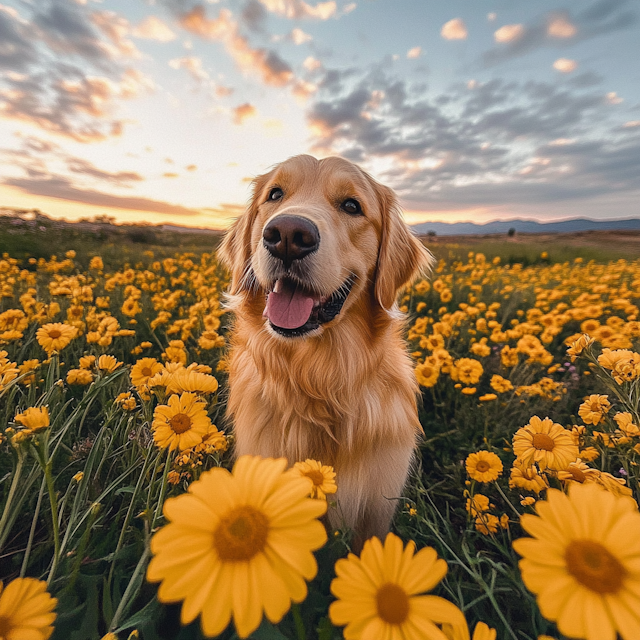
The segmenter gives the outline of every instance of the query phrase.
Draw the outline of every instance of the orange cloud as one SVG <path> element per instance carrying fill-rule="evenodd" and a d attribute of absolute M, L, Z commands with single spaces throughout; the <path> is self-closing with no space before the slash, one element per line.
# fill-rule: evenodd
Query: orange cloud
<path fill-rule="evenodd" d="M 553 68 L 561 72 L 565 73 L 569 73 L 575 70 L 578 65 L 576 61 L 564 58 L 560 58 L 553 63 Z"/>
<path fill-rule="evenodd" d="M 465 24 L 461 18 L 455 18 L 444 24 L 441 30 L 441 36 L 446 39 L 450 40 L 463 39 L 467 39 L 468 32 Z"/>
<path fill-rule="evenodd" d="M 257 111 L 255 107 L 249 103 L 245 103 L 240 105 L 233 110 L 234 117 L 233 118 L 235 124 L 239 125 L 243 124 L 246 119 L 257 116 Z"/>
<path fill-rule="evenodd" d="M 90 18 L 93 24 L 108 37 L 112 44 L 102 43 L 103 47 L 109 50 L 109 53 L 138 58 L 142 56 L 133 42 L 127 38 L 130 30 L 130 26 L 127 19 L 112 11 L 96 11 L 91 14 Z"/>
<path fill-rule="evenodd" d="M 547 26 L 547 34 L 552 37 L 561 38 L 569 38 L 574 36 L 577 32 L 577 28 L 563 16 L 554 16 Z"/>
<path fill-rule="evenodd" d="M 258 73 L 266 84 L 276 86 L 286 85 L 293 77 L 293 73 L 290 67 L 274 52 L 261 49 L 253 49 L 245 38 L 238 33 L 238 26 L 228 9 L 222 9 L 216 19 L 207 18 L 203 5 L 198 5 L 180 18 L 180 23 L 183 28 L 205 39 L 222 40 L 228 52 L 242 71 Z"/>
<path fill-rule="evenodd" d="M 520 38 L 524 33 L 524 26 L 521 24 L 512 24 L 510 25 L 505 25 L 496 31 L 495 30 L 494 37 L 495 41 L 499 43 L 504 43 L 511 42 Z"/>
<path fill-rule="evenodd" d="M 176 37 L 175 33 L 160 19 L 157 17 L 152 15 L 146 17 L 142 22 L 133 29 L 132 33 L 135 37 L 154 40 L 162 42 L 168 42 L 174 40 Z"/>
<path fill-rule="evenodd" d="M 421 53 L 421 46 L 417 46 L 412 48 L 407 52 L 407 58 L 410 59 L 414 59 L 419 57 Z"/>
<path fill-rule="evenodd" d="M 336 15 L 337 6 L 335 1 L 321 2 L 314 6 L 308 4 L 302 0 L 260 0 L 261 4 L 269 11 L 281 17 L 292 19 L 308 18 L 326 20 Z M 345 7 L 344 12 L 347 13 L 356 8 L 353 3 Z"/>
<path fill-rule="evenodd" d="M 173 59 L 169 61 L 169 65 L 174 69 L 185 69 L 197 82 L 208 80 L 210 75 L 202 68 L 202 61 L 199 57 L 186 57 Z"/>

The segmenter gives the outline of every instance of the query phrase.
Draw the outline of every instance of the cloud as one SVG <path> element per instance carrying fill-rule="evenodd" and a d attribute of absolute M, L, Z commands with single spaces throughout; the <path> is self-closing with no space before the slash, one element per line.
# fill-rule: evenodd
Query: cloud
<path fill-rule="evenodd" d="M 205 81 L 209 79 L 209 74 L 202 68 L 202 60 L 198 57 L 192 56 L 190 57 L 185 57 L 173 59 L 168 62 L 169 66 L 174 69 L 185 69 L 196 81 L 201 82 Z"/>
<path fill-rule="evenodd" d="M 139 38 L 154 40 L 161 42 L 168 42 L 177 39 L 175 34 L 166 23 L 156 16 L 150 15 L 143 19 L 132 31 L 132 35 Z"/>
<path fill-rule="evenodd" d="M 225 47 L 240 69 L 244 72 L 254 72 L 261 76 L 263 83 L 274 86 L 283 86 L 289 83 L 293 78 L 293 70 L 274 50 L 256 49 L 252 48 L 245 37 L 239 34 L 238 25 L 229 10 L 221 9 L 217 18 L 213 19 L 207 18 L 203 5 L 198 5 L 190 11 L 180 17 L 180 23 L 183 28 L 205 39 L 218 40 L 223 42 Z"/>
<path fill-rule="evenodd" d="M 44 130 L 83 142 L 93 142 L 121 134 L 124 122 L 114 116 L 119 100 L 132 98 L 145 91 L 153 89 L 153 83 L 139 71 L 122 65 L 122 58 L 138 55 L 137 49 L 127 38 L 128 22 L 113 12 L 90 12 L 82 6 L 45 1 L 31 4 L 32 15 L 24 18 L 16 10 L 0 7 L 0 68 L 8 67 L 11 71 L 0 78 L 0 116 L 21 121 Z"/>
<path fill-rule="evenodd" d="M 304 68 L 312 72 L 322 68 L 322 63 L 317 59 L 311 56 L 309 56 L 304 60 L 303 65 Z"/>
<path fill-rule="evenodd" d="M 563 73 L 568 73 L 572 72 L 576 69 L 578 65 L 576 61 L 564 58 L 558 58 L 553 64 L 553 68 Z"/>
<path fill-rule="evenodd" d="M 301 29 L 296 27 L 291 32 L 290 36 L 295 45 L 300 45 L 306 42 L 313 40 L 313 38 L 310 34 L 306 33 Z"/>
<path fill-rule="evenodd" d="M 301 0 L 260 0 L 261 4 L 270 12 L 280 17 L 291 19 L 301 19 L 306 18 L 313 19 L 326 20 L 337 15 L 337 6 L 335 1 L 320 2 L 313 6 Z"/>
<path fill-rule="evenodd" d="M 409 59 L 414 59 L 419 57 L 422 51 L 420 46 L 417 46 L 412 48 L 407 52 L 406 57 Z"/>
<path fill-rule="evenodd" d="M 482 57 L 485 65 L 493 65 L 515 57 L 522 56 L 540 47 L 565 47 L 603 35 L 629 28 L 638 22 L 638 8 L 629 0 L 597 0 L 580 11 L 555 11 L 546 14 L 525 25 L 506 25 L 495 32 L 496 47 L 485 52 Z"/>
<path fill-rule="evenodd" d="M 494 38 L 497 43 L 504 43 L 511 42 L 520 39 L 523 35 L 525 30 L 523 24 L 511 24 L 509 25 L 505 25 L 494 32 Z"/>
<path fill-rule="evenodd" d="M 236 125 L 241 125 L 249 118 L 257 116 L 257 110 L 254 106 L 249 103 L 244 103 L 233 109 L 233 120 Z"/>
<path fill-rule="evenodd" d="M 447 40 L 466 39 L 468 34 L 466 26 L 461 18 L 455 18 L 444 24 L 441 30 L 441 36 Z"/>
<path fill-rule="evenodd" d="M 74 186 L 68 178 L 57 176 L 43 178 L 8 178 L 3 180 L 2 184 L 18 188 L 28 194 L 78 202 L 89 205 L 128 210 L 132 210 L 182 216 L 197 216 L 201 214 L 199 210 L 143 197 L 118 196 L 91 189 L 84 189 Z"/>
<path fill-rule="evenodd" d="M 640 189 L 640 127 L 626 127 L 609 105 L 613 99 L 589 88 L 576 88 L 569 83 L 493 80 L 483 83 L 456 85 L 428 100 L 424 88 L 392 75 L 380 64 L 365 72 L 345 77 L 334 70 L 328 70 L 317 95 L 306 112 L 314 150 L 323 154 L 338 154 L 362 164 L 396 189 L 408 205 L 422 210 L 501 204 L 557 202 L 599 195 L 607 197 Z"/>
<path fill-rule="evenodd" d="M 136 172 L 126 171 L 110 172 L 102 170 L 98 168 L 87 160 L 73 157 L 67 157 L 67 167 L 71 172 L 94 178 L 118 186 L 130 186 L 129 183 L 134 182 L 139 182 L 145 180 L 142 176 Z"/>

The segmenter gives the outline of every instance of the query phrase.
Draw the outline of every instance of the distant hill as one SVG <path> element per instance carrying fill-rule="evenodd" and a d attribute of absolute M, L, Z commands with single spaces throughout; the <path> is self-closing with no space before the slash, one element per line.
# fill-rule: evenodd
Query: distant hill
<path fill-rule="evenodd" d="M 524 220 L 518 219 L 503 221 L 494 221 L 483 224 L 479 224 L 468 222 L 453 223 L 429 222 L 411 226 L 414 232 L 421 235 L 434 231 L 437 236 L 458 235 L 472 235 L 507 234 L 510 229 L 515 229 L 516 233 L 567 233 L 589 231 L 620 230 L 640 230 L 640 219 L 608 220 L 595 220 L 579 218 L 555 222 L 543 223 L 532 220 Z"/>

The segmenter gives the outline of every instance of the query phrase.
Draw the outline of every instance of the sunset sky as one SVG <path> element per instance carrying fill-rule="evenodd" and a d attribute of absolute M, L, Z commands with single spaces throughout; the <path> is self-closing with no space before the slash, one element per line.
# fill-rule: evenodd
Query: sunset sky
<path fill-rule="evenodd" d="M 253 177 L 295 154 L 340 155 L 354 161 L 399 193 L 407 221 L 485 221 L 518 217 L 546 221 L 583 216 L 596 219 L 640 217 L 640 4 L 635 0 L 447 0 L 331 0 L 322 2 L 297 0 L 0 0 L 0 207 L 37 208 L 53 216 L 74 219 L 106 214 L 122 222 L 147 222 L 223 228 L 244 209 Z"/>

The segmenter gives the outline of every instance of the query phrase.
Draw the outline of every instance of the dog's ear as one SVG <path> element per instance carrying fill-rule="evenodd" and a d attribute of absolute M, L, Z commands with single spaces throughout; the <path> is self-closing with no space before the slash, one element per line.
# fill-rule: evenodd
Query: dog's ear
<path fill-rule="evenodd" d="M 229 289 L 230 295 L 237 295 L 243 290 L 248 289 L 248 278 L 251 255 L 251 238 L 253 225 L 257 216 L 260 199 L 264 187 L 271 176 L 271 172 L 258 177 L 253 180 L 252 198 L 244 214 L 237 218 L 227 232 L 217 252 L 218 258 L 231 271 L 231 283 Z"/>
<path fill-rule="evenodd" d="M 375 296 L 380 305 L 386 310 L 390 310 L 396 301 L 398 291 L 402 286 L 411 281 L 421 272 L 430 270 L 434 260 L 433 256 L 412 233 L 402 218 L 400 209 L 394 191 L 375 182 L 375 187 L 381 208 L 382 214 L 382 229 L 375 280 Z"/>

